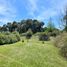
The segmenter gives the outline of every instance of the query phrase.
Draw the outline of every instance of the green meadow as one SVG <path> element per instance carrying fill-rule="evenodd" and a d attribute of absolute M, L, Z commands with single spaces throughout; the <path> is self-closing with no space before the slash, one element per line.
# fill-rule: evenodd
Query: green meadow
<path fill-rule="evenodd" d="M 0 67 L 67 67 L 67 61 L 60 55 L 59 50 L 58 48 L 54 46 L 52 41 L 45 41 L 43 44 L 41 40 L 40 42 L 37 37 L 33 36 L 32 38 L 28 40 L 24 38 L 24 42 L 22 42 L 22 40 L 13 44 L 9 44 L 3 45 L 0 46 Z"/>

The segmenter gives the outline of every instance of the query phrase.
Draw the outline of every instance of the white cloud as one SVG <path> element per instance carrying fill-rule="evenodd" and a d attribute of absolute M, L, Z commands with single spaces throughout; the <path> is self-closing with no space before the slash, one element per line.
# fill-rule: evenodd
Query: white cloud
<path fill-rule="evenodd" d="M 51 18 L 49 17 L 54 17 L 56 14 L 56 12 L 51 10 L 46 10 L 48 11 L 42 11 L 37 17 L 37 19 L 45 21 L 44 20 Z"/>
<path fill-rule="evenodd" d="M 2 25 L 5 24 L 16 17 L 16 11 L 14 7 L 12 5 L 10 1 L 6 0 L 2 0 L 1 2 L 0 0 L 0 22 Z"/>
<path fill-rule="evenodd" d="M 22 9 L 24 7 L 27 11 L 27 13 L 26 14 L 30 15 L 27 17 L 35 18 L 41 20 L 45 21 L 43 20 L 48 19 L 50 19 L 48 18 L 53 17 L 59 15 L 59 13 L 63 11 L 64 9 L 65 4 L 67 4 L 67 0 L 61 0 L 63 1 L 59 0 L 20 0 L 18 1 L 21 5 L 22 4 Z M 13 4 L 17 3 L 17 1 L 18 0 L 0 0 L 0 22 L 4 22 L 3 23 L 14 20 L 16 18 L 17 14 L 17 10 L 16 11 L 17 6 L 19 5 L 17 5 L 13 6 Z M 18 10 L 18 12 L 21 12 L 19 10 Z M 16 6 L 16 8 L 14 7 Z M 23 3 L 23 1 L 24 1 L 24 2 Z M 25 5 L 24 6 L 24 4 L 25 4 Z M 25 10 L 25 12 L 26 12 L 26 11 Z M 19 14 L 21 13 L 18 13 Z M 21 2 L 21 3 L 20 3 L 20 2 Z M 25 16 L 26 16 L 26 15 L 25 15 Z"/>
<path fill-rule="evenodd" d="M 38 10 L 37 1 L 39 0 L 28 0 L 27 7 L 27 9 L 29 13 L 29 15 L 34 16 L 34 13 Z"/>
<path fill-rule="evenodd" d="M 62 2 L 61 0 L 41 0 L 41 1 L 38 1 L 38 3 L 36 5 L 38 9 L 37 10 L 38 11 L 38 15 L 34 16 L 36 18 L 44 21 L 45 19 L 49 19 L 50 17 L 55 17 L 55 16 L 58 16 L 59 14 L 64 12 L 65 5 L 67 4 L 67 0 L 63 0 Z M 38 3 L 40 3 L 40 5 L 38 5 Z M 41 3 L 40 3 L 41 2 Z"/>

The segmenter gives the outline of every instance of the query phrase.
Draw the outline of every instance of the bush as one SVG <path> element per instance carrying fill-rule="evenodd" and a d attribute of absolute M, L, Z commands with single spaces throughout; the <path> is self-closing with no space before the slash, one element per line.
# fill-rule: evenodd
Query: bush
<path fill-rule="evenodd" d="M 11 34 L 11 35 L 7 37 L 10 39 L 10 43 L 14 43 L 18 41 L 15 35 L 13 34 Z"/>
<path fill-rule="evenodd" d="M 62 47 L 60 51 L 61 51 L 61 55 L 67 58 L 67 42 L 66 42 L 63 47 Z"/>
<path fill-rule="evenodd" d="M 24 40 L 21 41 L 24 42 Z"/>
<path fill-rule="evenodd" d="M 29 39 L 32 37 L 32 33 L 33 34 L 31 29 L 30 29 L 27 31 L 26 38 Z"/>
<path fill-rule="evenodd" d="M 61 55 L 67 58 L 67 33 L 63 32 L 65 33 L 63 33 L 56 37 L 55 42 L 54 43 L 56 47 L 60 48 Z"/>
<path fill-rule="evenodd" d="M 3 34 L 8 35 L 10 35 L 10 32 L 3 32 Z"/>
<path fill-rule="evenodd" d="M 39 40 L 42 41 L 48 41 L 49 40 L 49 36 L 45 33 L 41 33 L 39 36 Z"/>
<path fill-rule="evenodd" d="M 53 30 L 52 32 L 48 32 L 48 35 L 51 36 L 55 37 L 59 35 L 60 33 L 61 32 L 57 29 Z"/>
<path fill-rule="evenodd" d="M 18 42 L 19 40 L 20 42 L 20 36 L 18 32 L 14 32 L 13 33 L 16 37 Z"/>
<path fill-rule="evenodd" d="M 4 44 L 6 39 L 5 40 L 5 36 L 2 34 L 0 34 L 0 44 Z"/>
<path fill-rule="evenodd" d="M 55 46 L 61 48 L 63 45 L 64 47 L 64 45 L 67 40 L 67 33 L 63 33 L 61 34 L 56 37 L 54 42 Z"/>
<path fill-rule="evenodd" d="M 11 34 L 0 33 L 0 45 L 7 44 L 15 43 L 16 42 L 20 40 L 20 38 L 19 34 L 17 35 L 18 34 L 9 33 Z"/>

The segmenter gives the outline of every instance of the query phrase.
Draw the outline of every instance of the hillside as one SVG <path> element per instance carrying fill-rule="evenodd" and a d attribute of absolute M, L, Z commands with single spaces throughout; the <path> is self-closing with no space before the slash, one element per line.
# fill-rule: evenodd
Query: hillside
<path fill-rule="evenodd" d="M 22 41 L 9 45 L 9 44 L 1 46 L 0 47 L 0 67 L 67 67 L 67 62 L 64 58 L 59 55 L 59 53 L 58 48 L 54 47 L 54 46 L 51 41 L 48 41 L 43 44 L 41 43 L 43 42 L 38 41 L 38 39 L 34 37 L 33 37 L 28 41 L 26 40 L 25 39 L 23 43 Z"/>

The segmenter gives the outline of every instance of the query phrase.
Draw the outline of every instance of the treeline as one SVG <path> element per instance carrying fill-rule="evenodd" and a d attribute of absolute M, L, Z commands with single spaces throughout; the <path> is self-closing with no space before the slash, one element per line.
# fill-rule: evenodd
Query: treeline
<path fill-rule="evenodd" d="M 39 32 L 43 31 L 43 28 L 44 22 L 38 21 L 38 20 L 26 19 L 28 20 L 23 20 L 19 22 L 16 21 L 10 22 L 6 24 L 1 27 L 0 26 L 0 31 L 7 31 L 11 32 L 16 31 L 20 33 L 24 33 L 28 31 L 28 29 L 31 29 L 33 33 Z"/>

